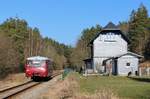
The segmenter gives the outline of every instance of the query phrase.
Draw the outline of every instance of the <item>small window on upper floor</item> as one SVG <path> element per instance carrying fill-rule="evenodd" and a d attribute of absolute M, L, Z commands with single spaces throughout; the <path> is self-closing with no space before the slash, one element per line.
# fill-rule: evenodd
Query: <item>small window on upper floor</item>
<path fill-rule="evenodd" d="M 130 65 L 129 61 L 127 64 L 126 62 L 126 66 L 130 66 Z"/>
<path fill-rule="evenodd" d="M 104 41 L 105 42 L 116 42 L 115 35 L 116 34 L 109 32 L 111 33 L 107 33 L 105 38 Z"/>

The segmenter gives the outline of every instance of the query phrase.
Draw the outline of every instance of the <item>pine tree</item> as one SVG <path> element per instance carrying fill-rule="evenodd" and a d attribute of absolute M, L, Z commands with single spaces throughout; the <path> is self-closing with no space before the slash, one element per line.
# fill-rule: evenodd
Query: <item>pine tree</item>
<path fill-rule="evenodd" d="M 131 41 L 130 50 L 139 54 L 143 55 L 145 48 L 145 46 L 148 40 L 148 38 L 150 34 L 148 30 L 149 25 L 148 25 L 150 22 L 148 18 L 148 13 L 146 7 L 142 4 L 141 4 L 137 11 L 135 11 L 133 10 L 130 17 L 129 26 L 129 35 L 128 35 Z"/>
<path fill-rule="evenodd" d="M 82 33 L 82 34 L 78 41 L 77 42 L 76 46 L 73 50 L 72 54 L 71 55 L 71 62 L 73 67 L 78 69 L 78 71 L 80 67 L 84 65 L 84 64 L 83 60 L 90 57 L 91 55 L 91 50 L 89 46 L 88 48 L 88 45 L 93 38 L 101 31 L 101 27 L 100 25 L 96 25 L 95 27 L 88 28 L 83 30 Z"/>
<path fill-rule="evenodd" d="M 144 55 L 146 60 L 150 60 L 150 35 L 147 43 L 145 47 L 145 50 Z M 149 27 L 148 30 L 150 34 L 150 23 L 149 24 Z M 150 21 L 150 17 L 149 20 Z"/>

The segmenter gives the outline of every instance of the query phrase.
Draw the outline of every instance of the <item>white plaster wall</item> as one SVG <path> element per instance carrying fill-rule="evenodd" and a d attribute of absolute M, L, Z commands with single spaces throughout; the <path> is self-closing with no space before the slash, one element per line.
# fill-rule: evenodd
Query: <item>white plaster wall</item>
<path fill-rule="evenodd" d="M 108 59 L 106 58 L 93 58 L 93 59 L 94 72 L 101 72 L 99 73 L 104 72 L 104 66 L 101 64 L 103 64 L 103 60 Z"/>
<path fill-rule="evenodd" d="M 135 71 L 138 71 L 138 67 L 139 61 L 138 63 L 138 58 L 130 55 L 127 55 L 123 56 L 118 59 L 118 64 L 117 62 L 118 66 L 118 75 L 120 75 L 127 76 L 129 72 L 133 72 L 131 73 L 135 74 Z M 126 66 L 127 63 L 130 63 L 130 66 Z"/>
<path fill-rule="evenodd" d="M 122 35 L 108 35 L 110 36 L 106 35 L 102 35 L 102 33 L 98 38 L 94 40 L 93 46 L 94 54 L 93 52 L 94 57 L 113 57 L 117 55 L 123 54 L 127 52 L 127 42 L 120 36 Z M 110 38 L 114 39 L 115 42 L 104 42 L 108 39 Z"/>
<path fill-rule="evenodd" d="M 127 53 L 127 43 L 121 36 L 121 35 L 110 34 L 108 35 L 100 34 L 99 37 L 96 38 L 93 43 L 93 63 L 94 71 L 102 71 L 104 70 L 104 66 L 102 66 L 103 59 L 104 60 L 108 58 L 113 57 L 114 57 L 121 54 Z M 106 42 L 106 40 L 109 40 L 109 42 Z"/>

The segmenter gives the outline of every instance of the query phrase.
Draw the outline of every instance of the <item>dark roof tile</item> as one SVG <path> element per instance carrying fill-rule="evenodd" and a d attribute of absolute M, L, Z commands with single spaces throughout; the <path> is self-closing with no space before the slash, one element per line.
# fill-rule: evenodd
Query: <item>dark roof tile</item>
<path fill-rule="evenodd" d="M 119 27 L 114 24 L 115 23 L 110 22 L 102 29 L 105 30 L 120 30 Z"/>

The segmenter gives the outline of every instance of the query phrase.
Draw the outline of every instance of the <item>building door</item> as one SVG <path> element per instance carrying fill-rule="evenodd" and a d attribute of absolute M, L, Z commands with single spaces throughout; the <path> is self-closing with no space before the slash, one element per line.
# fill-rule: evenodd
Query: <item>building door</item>
<path fill-rule="evenodd" d="M 117 63 L 117 59 L 114 59 L 114 75 L 117 75 L 118 73 L 118 68 Z"/>

